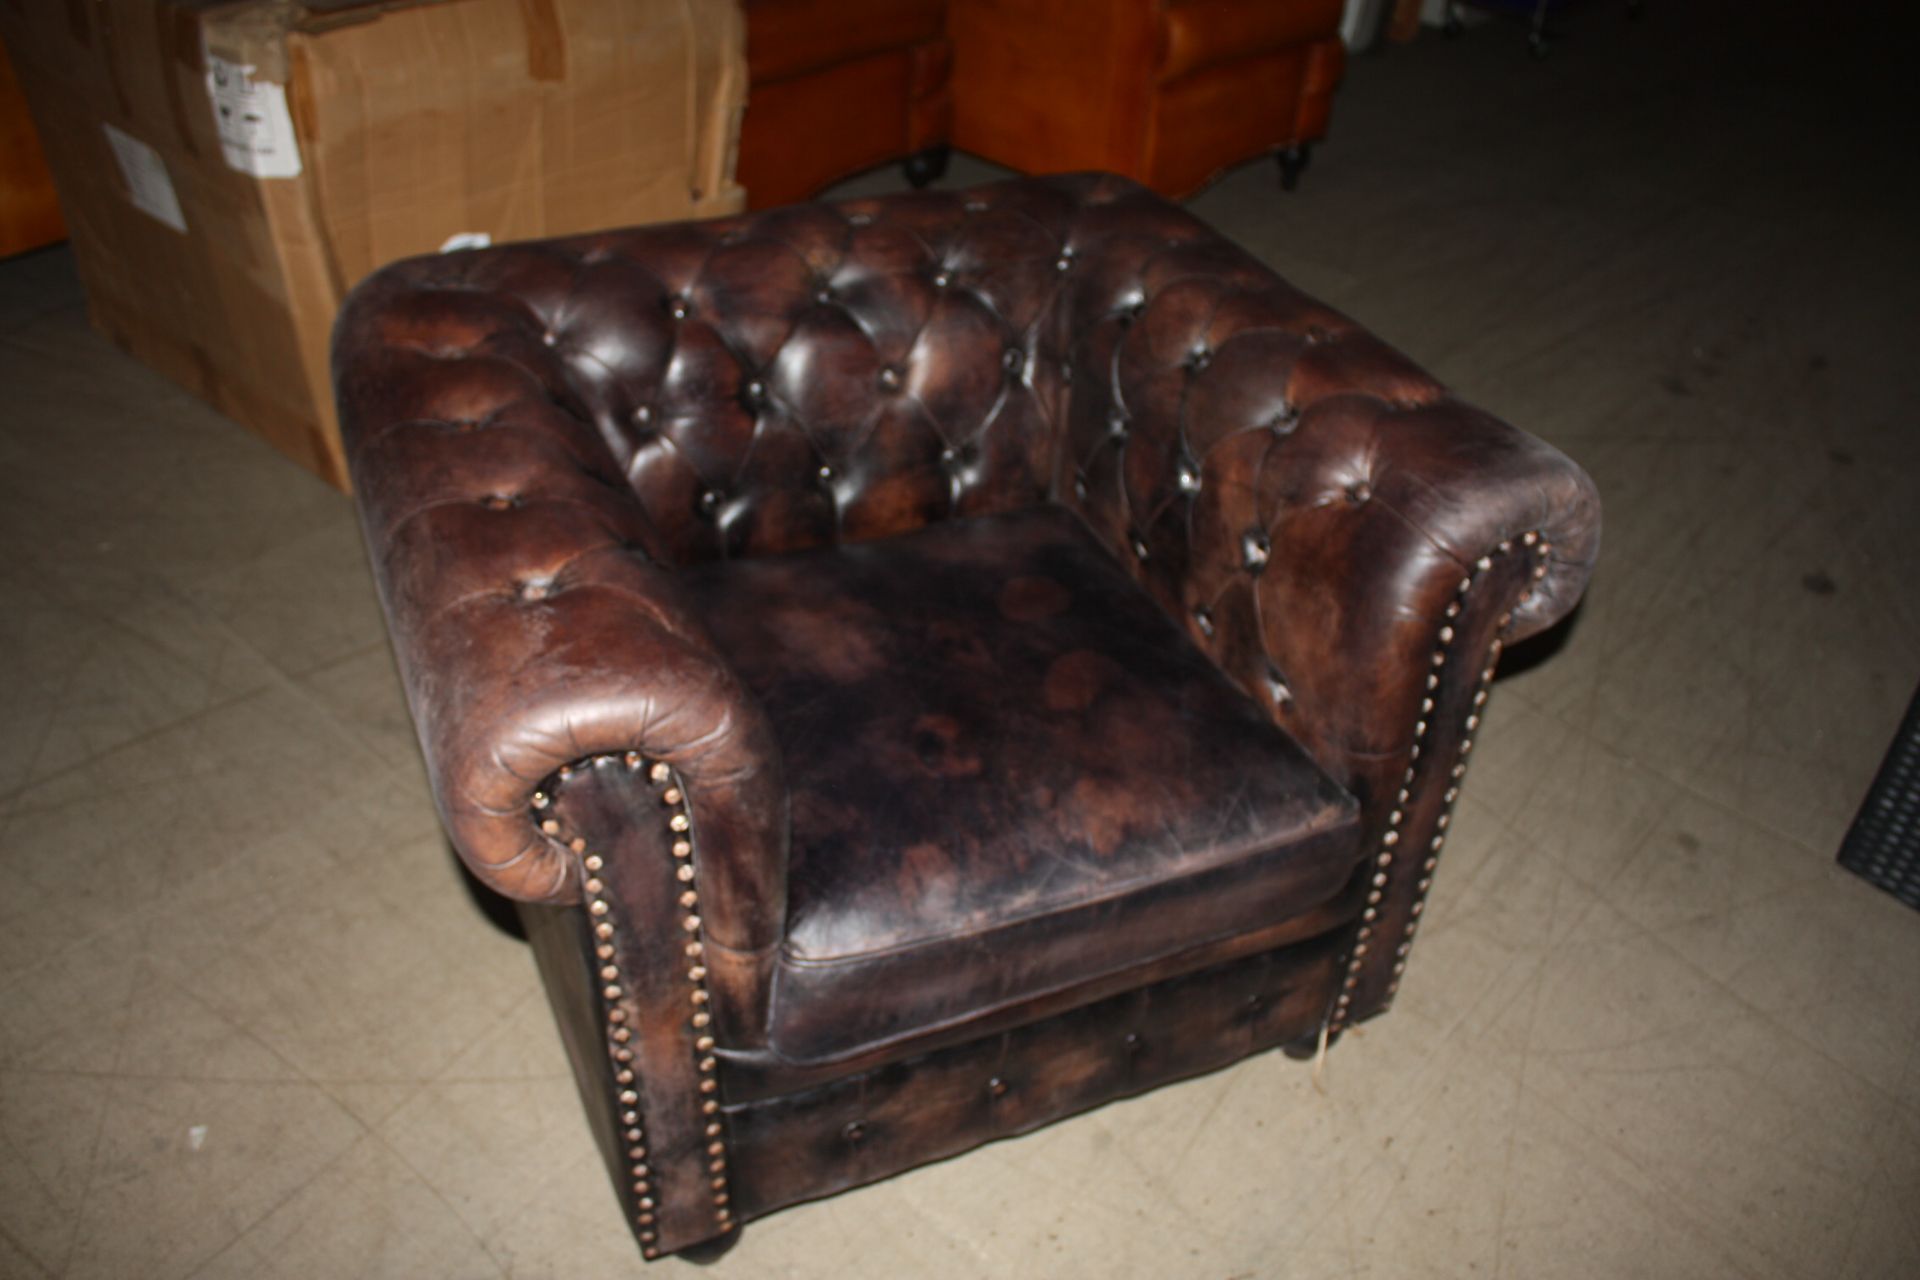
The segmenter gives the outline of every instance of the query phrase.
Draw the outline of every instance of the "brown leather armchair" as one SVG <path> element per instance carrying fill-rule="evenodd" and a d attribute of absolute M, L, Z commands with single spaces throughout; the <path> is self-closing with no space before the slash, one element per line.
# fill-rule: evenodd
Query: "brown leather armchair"
<path fill-rule="evenodd" d="M 1279 157 L 1282 185 L 1291 189 L 1308 163 L 1312 144 L 1327 132 L 1331 101 L 1346 59 L 1339 31 L 1344 0 L 950 0 L 948 29 L 955 63 L 953 143 L 965 151 L 1030 174 L 1100 168 L 1127 175 L 1174 199 L 1193 193 L 1227 167 L 1271 151 Z"/>
<path fill-rule="evenodd" d="M 892 160 L 903 159 L 906 175 L 915 186 L 926 186 L 946 171 L 951 124 L 950 49 L 945 36 L 945 0 L 744 0 L 750 89 L 739 141 L 737 178 L 746 189 L 750 208 L 766 208 L 809 198 L 830 183 Z"/>
<path fill-rule="evenodd" d="M 1598 545 L 1598 500 L 1584 473 L 1549 446 L 1457 401 L 1400 355 L 1162 199 L 1120 178 L 1079 174 L 407 260 L 359 287 L 337 330 L 336 382 L 368 544 L 440 811 L 457 849 L 486 884 L 519 901 L 620 1200 L 647 1257 L 727 1238 L 738 1223 L 1278 1045 L 1306 1046 L 1386 1007 L 1398 987 L 1501 645 L 1550 625 L 1576 602 Z"/>

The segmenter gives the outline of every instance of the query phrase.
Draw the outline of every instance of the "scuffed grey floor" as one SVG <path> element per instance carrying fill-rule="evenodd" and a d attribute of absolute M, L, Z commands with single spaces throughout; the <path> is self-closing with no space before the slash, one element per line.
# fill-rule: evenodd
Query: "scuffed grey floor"
<path fill-rule="evenodd" d="M 1577 8 L 1544 64 L 1503 24 L 1354 61 L 1326 144 L 1297 196 L 1281 197 L 1266 164 L 1236 170 L 1193 207 L 1482 404 L 1555 442 L 1589 467 L 1607 498 L 1607 546 L 1590 598 L 1556 652 L 1500 681 L 1400 1005 L 1336 1047 L 1321 1094 L 1303 1066 L 1272 1056 L 752 1226 L 713 1276 L 1896 1276 L 1920 1272 L 1920 916 L 1833 867 L 1832 856 L 1920 674 L 1920 331 L 1920 214 L 1900 99 L 1912 33 L 1838 6 L 1655 3 L 1637 26 L 1606 2 Z M 64 253 L 0 267 L 0 1274 L 8 1276 L 609 1276 L 642 1270 L 592 1147 L 528 954 L 476 914 L 437 835 L 347 502 L 92 335 Z"/>

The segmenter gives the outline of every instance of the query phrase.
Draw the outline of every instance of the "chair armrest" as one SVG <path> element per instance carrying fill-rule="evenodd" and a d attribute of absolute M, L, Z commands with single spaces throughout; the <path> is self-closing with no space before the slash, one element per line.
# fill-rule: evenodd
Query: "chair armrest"
<path fill-rule="evenodd" d="M 1506 641 L 1550 626 L 1578 601 L 1598 550 L 1599 503 L 1589 478 L 1554 448 L 1450 397 L 1430 376 L 1338 312 L 1295 291 L 1271 271 L 1178 208 L 1137 189 L 1120 193 L 1078 228 L 1088 275 L 1067 303 L 1074 367 L 1055 488 L 1061 501 L 1079 511 L 1197 643 L 1349 787 L 1381 757 L 1405 750 L 1421 717 L 1427 661 L 1443 628 L 1463 630 L 1448 612 L 1462 578 L 1503 544 L 1528 537 L 1547 549 L 1545 576 L 1473 596 L 1472 607 L 1510 616 Z"/>
<path fill-rule="evenodd" d="M 1067 314 L 1075 360 L 1055 486 L 1059 499 L 1080 512 L 1191 637 L 1363 804 L 1370 882 L 1342 987 L 1328 1013 L 1330 1031 L 1382 1009 L 1398 989 L 1497 659 L 1505 643 L 1552 625 L 1578 602 L 1599 549 L 1599 498 L 1586 474 L 1552 447 L 1454 399 L 1416 366 L 1338 313 L 1305 296 L 1182 211 L 1139 191 L 1118 193 L 1076 229 L 1087 271 Z"/>
<path fill-rule="evenodd" d="M 601 439 L 571 403 L 564 376 L 526 305 L 506 292 L 461 288 L 437 261 L 419 260 L 387 269 L 354 291 L 335 330 L 335 384 L 368 550 L 439 809 L 459 854 L 486 884 L 515 899 L 553 904 L 579 901 L 582 880 L 576 853 L 536 825 L 534 795 L 556 771 L 597 756 L 634 752 L 669 765 L 684 785 L 699 844 L 709 937 L 727 947 L 758 950 L 777 940 L 784 918 L 786 829 L 779 757 L 763 715 L 681 597 L 673 576 L 639 549 L 654 544 L 647 520 Z"/>

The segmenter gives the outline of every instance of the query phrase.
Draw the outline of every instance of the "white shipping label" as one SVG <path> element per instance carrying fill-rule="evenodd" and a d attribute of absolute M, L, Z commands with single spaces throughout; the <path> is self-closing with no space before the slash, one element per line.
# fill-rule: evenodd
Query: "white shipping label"
<path fill-rule="evenodd" d="M 187 226 L 177 194 L 161 156 L 149 145 L 109 124 L 103 124 L 103 129 L 126 184 L 131 201 L 138 208 L 178 232 L 186 232 Z"/>
<path fill-rule="evenodd" d="M 303 168 L 283 85 L 252 79 L 254 67 L 206 54 L 207 83 L 226 163 L 233 169 L 263 178 L 285 178 L 298 176 Z"/>

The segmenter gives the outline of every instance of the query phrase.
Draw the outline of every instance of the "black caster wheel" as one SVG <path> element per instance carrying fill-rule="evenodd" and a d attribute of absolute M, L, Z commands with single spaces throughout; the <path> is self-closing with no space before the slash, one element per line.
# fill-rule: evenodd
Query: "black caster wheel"
<path fill-rule="evenodd" d="M 903 174 L 913 188 L 922 189 L 944 176 L 947 170 L 950 157 L 950 148 L 944 144 L 922 150 L 907 157 L 902 163 Z"/>
<path fill-rule="evenodd" d="M 1298 144 L 1281 149 L 1276 155 L 1280 176 L 1280 185 L 1283 191 L 1291 192 L 1297 189 L 1301 176 L 1310 165 L 1312 153 L 1311 144 Z"/>

